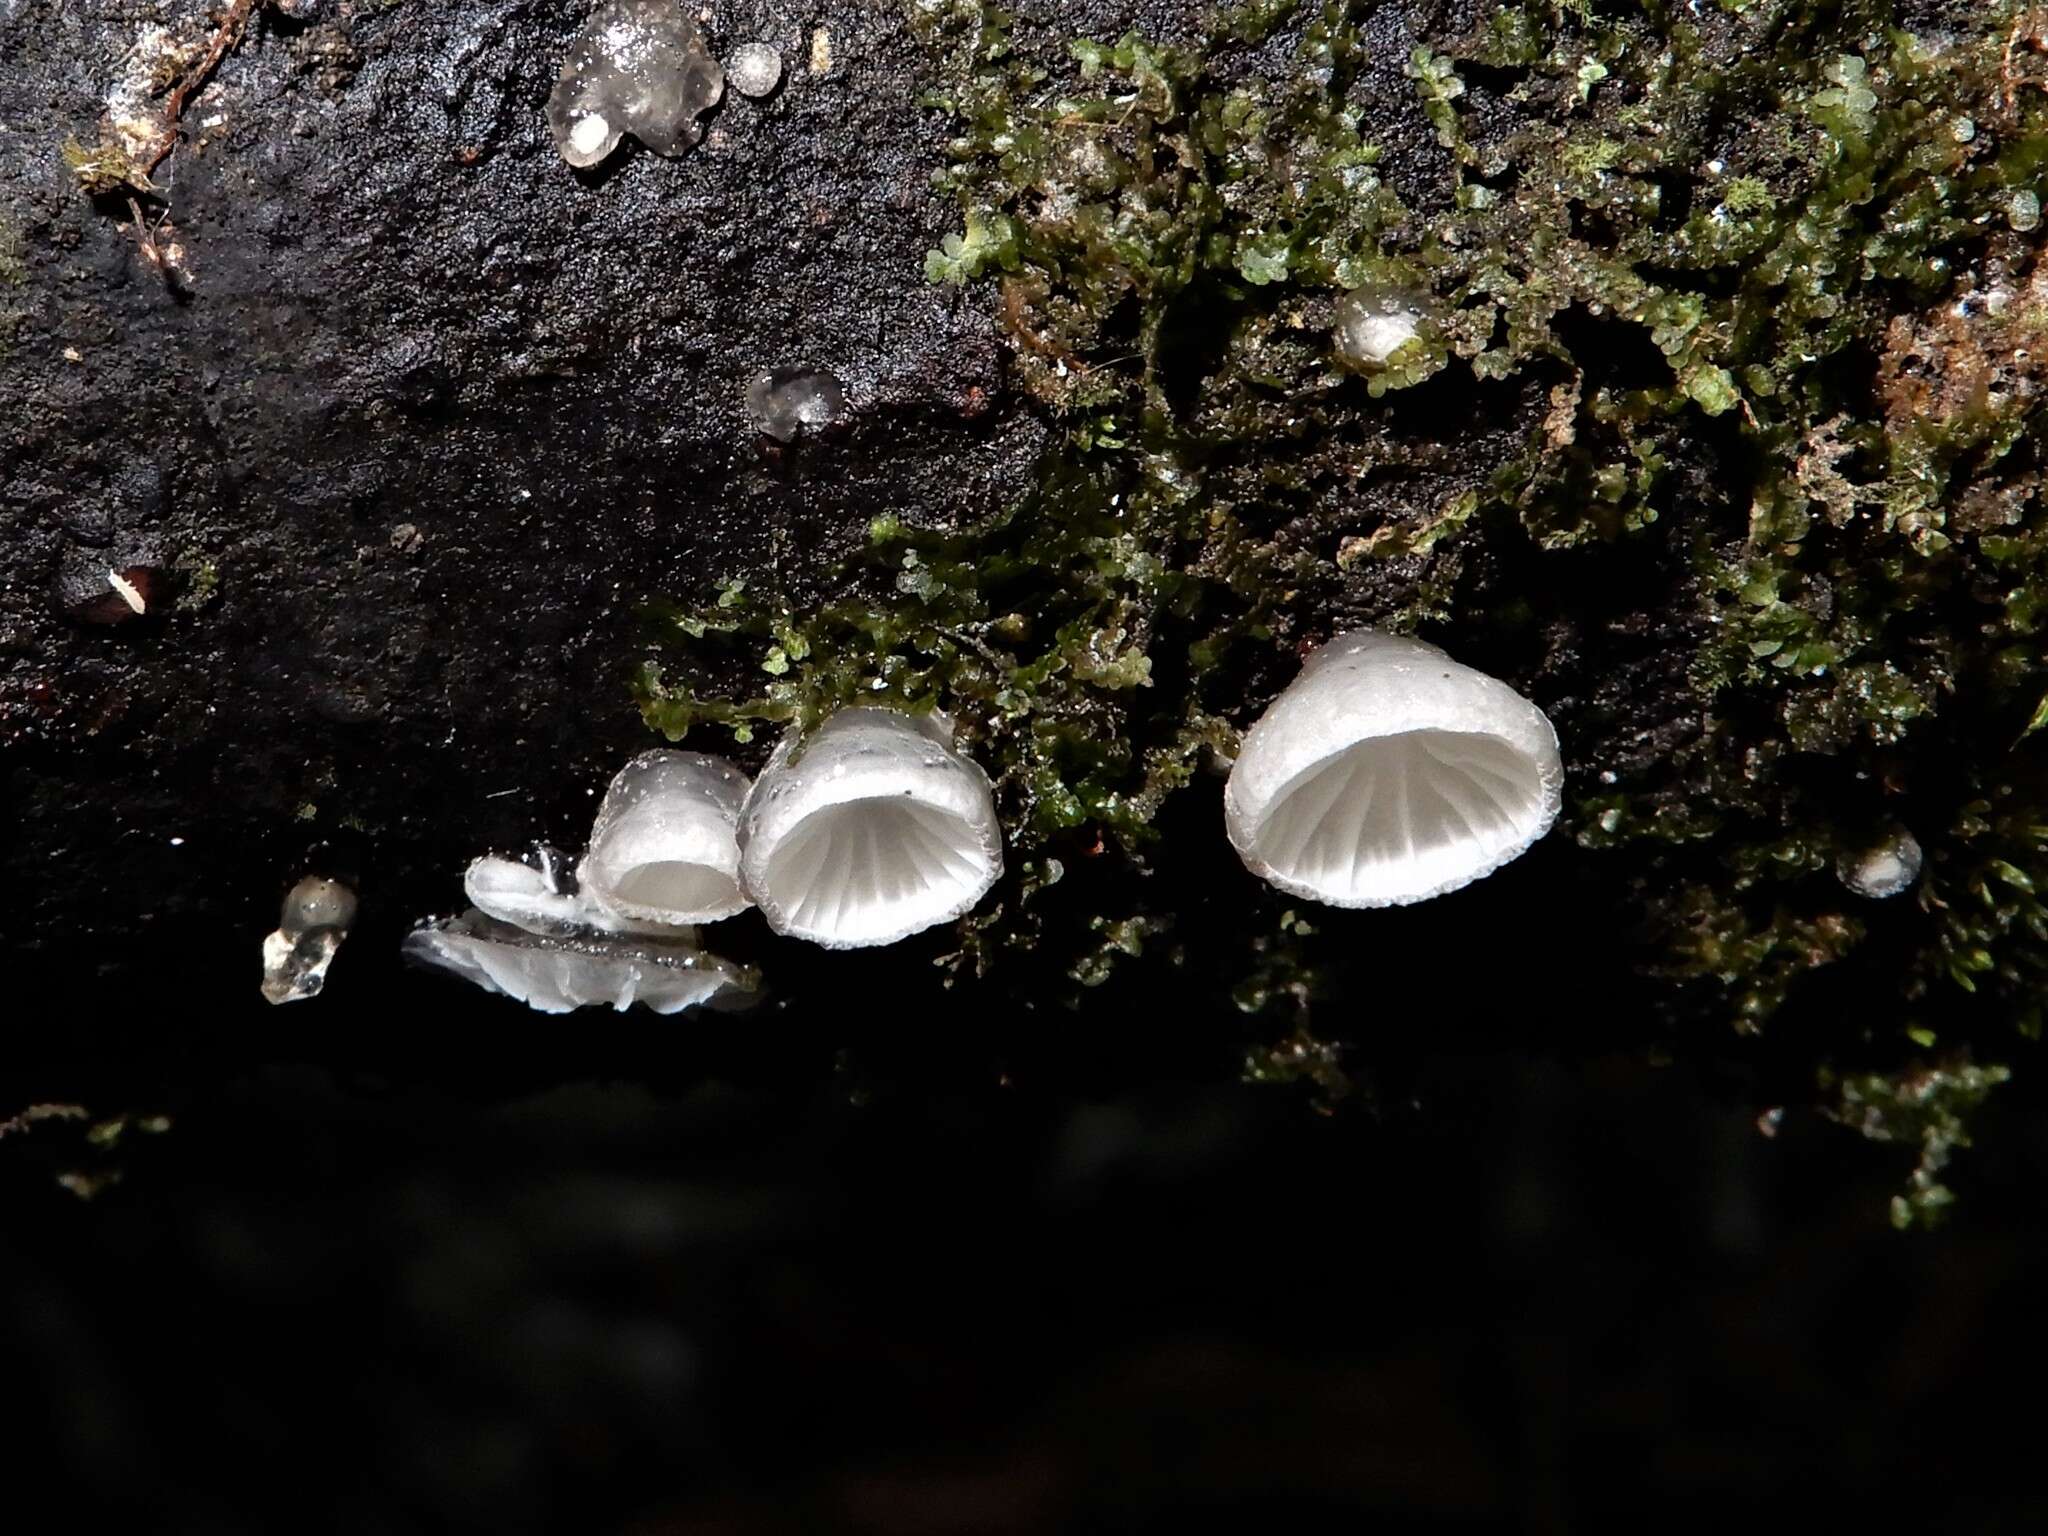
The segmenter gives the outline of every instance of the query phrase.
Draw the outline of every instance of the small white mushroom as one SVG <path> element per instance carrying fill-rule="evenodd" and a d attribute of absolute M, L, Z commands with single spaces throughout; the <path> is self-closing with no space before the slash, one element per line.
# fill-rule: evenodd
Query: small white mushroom
<path fill-rule="evenodd" d="M 1885 899 L 1905 891 L 1917 881 L 1923 864 L 1923 851 L 1911 832 L 1902 827 L 1896 827 L 1870 847 L 1841 853 L 1836 862 L 1836 874 L 1848 891 L 1867 899 Z"/>
<path fill-rule="evenodd" d="M 749 786 L 746 776 L 724 759 L 699 753 L 659 749 L 636 756 L 613 780 L 600 806 L 589 847 L 576 871 L 582 896 L 632 928 L 644 930 L 644 925 L 685 926 L 729 917 L 751 904 L 738 886 L 739 860 L 735 829 Z"/>
<path fill-rule="evenodd" d="M 839 949 L 889 944 L 969 911 L 1002 874 L 1002 843 L 989 780 L 980 767 L 954 749 L 950 722 L 942 715 L 914 716 L 882 708 L 851 708 L 833 715 L 800 745 L 793 732 L 780 743 L 747 799 L 740 823 L 741 882 L 775 931 Z"/>
<path fill-rule="evenodd" d="M 537 935 L 557 937 L 597 934 L 633 934 L 674 937 L 693 937 L 693 926 L 639 920 L 607 911 L 594 900 L 588 890 L 576 888 L 567 876 L 568 860 L 547 844 L 536 844 L 524 859 L 488 854 L 473 861 L 464 874 L 464 891 L 472 905 L 491 918 Z"/>
<path fill-rule="evenodd" d="M 538 935 L 564 936 L 601 925 L 605 915 L 584 895 L 564 888 L 562 855 L 546 844 L 537 844 L 525 860 L 487 854 L 473 861 L 464 875 L 464 892 L 472 904 L 492 918 Z"/>
<path fill-rule="evenodd" d="M 1458 889 L 1516 858 L 1548 830 L 1559 811 L 1563 776 L 1555 731 L 1542 712 L 1504 683 L 1450 660 L 1438 647 L 1362 629 L 1336 638 L 1317 651 L 1246 735 L 1224 791 L 1227 835 L 1249 869 L 1284 892 L 1338 907 L 1365 908 L 1410 904 Z"/>
<path fill-rule="evenodd" d="M 727 82 L 741 94 L 750 98 L 764 97 L 774 90 L 781 80 L 783 65 L 779 51 L 770 44 L 756 41 L 740 45 L 726 62 Z"/>
<path fill-rule="evenodd" d="M 698 1006 L 741 1007 L 751 1000 L 757 985 L 754 974 L 682 942 L 643 938 L 586 937 L 581 939 L 544 937 L 495 920 L 474 909 L 458 918 L 424 925 L 406 937 L 401 952 L 415 963 L 451 972 L 489 991 L 510 996 L 543 1013 L 564 1013 L 583 1006 L 606 1005 L 623 1012 L 637 1002 L 662 1015 Z"/>

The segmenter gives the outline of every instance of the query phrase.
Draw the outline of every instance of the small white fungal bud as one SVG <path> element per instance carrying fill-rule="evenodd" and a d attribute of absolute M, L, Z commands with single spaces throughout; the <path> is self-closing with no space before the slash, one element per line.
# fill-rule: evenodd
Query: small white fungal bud
<path fill-rule="evenodd" d="M 962 915 L 974 906 L 1002 873 L 1002 840 L 989 781 L 980 767 L 954 749 L 950 722 L 940 715 L 914 716 L 883 708 L 850 708 L 831 716 L 805 741 L 785 735 L 748 797 L 740 823 L 741 882 L 775 931 L 838 949 L 884 945 Z"/>
<path fill-rule="evenodd" d="M 357 911 L 357 899 L 353 891 L 339 882 L 319 877 L 305 877 L 292 888 L 282 903 L 278 929 L 263 939 L 261 993 L 272 1005 L 303 1000 L 319 995 L 334 957 Z"/>
<path fill-rule="evenodd" d="M 1559 810 L 1563 776 L 1555 731 L 1542 712 L 1507 685 L 1450 659 L 1438 647 L 1364 629 L 1335 638 L 1321 648 L 1246 734 L 1225 790 L 1226 830 L 1251 872 L 1289 894 L 1339 907 L 1370 908 L 1415 903 L 1458 889 L 1518 857 L 1550 828 Z"/>
<path fill-rule="evenodd" d="M 572 46 L 548 103 L 550 129 L 561 154 L 572 167 L 587 168 L 607 159 L 627 132 L 656 153 L 674 157 L 696 144 L 703 134 L 697 118 L 717 103 L 723 91 L 723 70 L 705 47 L 697 21 L 673 0 L 608 0 L 598 7 Z"/>
<path fill-rule="evenodd" d="M 744 44 L 734 51 L 726 64 L 728 82 L 741 94 L 750 98 L 764 97 L 773 91 L 781 81 L 783 66 L 780 52 L 769 44 L 757 41 Z"/>
<path fill-rule="evenodd" d="M 659 749 L 637 756 L 614 778 L 601 804 L 588 849 L 576 871 L 583 896 L 627 925 L 685 926 L 729 917 L 751 904 L 738 885 L 739 858 L 735 828 L 750 785 L 745 775 L 724 759 L 699 753 Z"/>
<path fill-rule="evenodd" d="M 603 115 L 592 114 L 578 119 L 571 128 L 569 138 L 570 147 L 580 159 L 580 164 L 589 165 L 602 157 L 617 140 L 608 121 Z"/>
<path fill-rule="evenodd" d="M 1869 899 L 1884 899 L 1904 892 L 1917 881 L 1923 865 L 1923 851 L 1910 832 L 1900 826 L 1871 846 L 1839 855 L 1836 864 L 1836 873 L 1843 885 L 1854 894 Z"/>

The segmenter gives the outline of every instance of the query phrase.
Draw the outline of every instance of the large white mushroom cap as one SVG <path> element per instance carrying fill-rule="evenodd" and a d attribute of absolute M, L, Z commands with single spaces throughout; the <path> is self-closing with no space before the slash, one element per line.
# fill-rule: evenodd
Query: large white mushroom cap
<path fill-rule="evenodd" d="M 980 767 L 953 749 L 950 723 L 941 715 L 914 716 L 882 708 L 852 708 L 833 715 L 800 744 L 793 733 L 781 742 L 746 800 L 740 823 L 741 883 L 776 931 L 839 949 L 887 944 L 965 913 L 987 892 L 1002 872 L 1002 843 L 989 780 Z"/>
<path fill-rule="evenodd" d="M 1360 629 L 1320 647 L 1246 735 L 1225 789 L 1226 832 L 1248 868 L 1279 890 L 1347 909 L 1411 904 L 1458 889 L 1518 857 L 1551 827 L 1560 808 L 1563 774 L 1555 731 L 1543 712 L 1504 683 L 1471 669 L 1420 641 Z"/>
<path fill-rule="evenodd" d="M 636 928 L 648 924 L 684 926 L 732 916 L 750 904 L 738 885 L 737 819 L 749 787 L 746 776 L 724 759 L 699 753 L 659 749 L 636 756 L 614 778 L 600 806 L 589 847 L 576 871 L 581 896 Z"/>

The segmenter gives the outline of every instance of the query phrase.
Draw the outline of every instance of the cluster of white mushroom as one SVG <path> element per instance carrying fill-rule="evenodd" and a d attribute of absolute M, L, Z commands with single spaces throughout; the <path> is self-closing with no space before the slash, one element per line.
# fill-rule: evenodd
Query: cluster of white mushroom
<path fill-rule="evenodd" d="M 552 1013 L 602 1001 L 623 1010 L 637 1000 L 663 1013 L 707 1003 L 729 1006 L 754 992 L 753 977 L 698 948 L 696 929 L 758 905 L 773 931 L 839 949 L 888 944 L 966 913 L 1001 876 L 1002 846 L 991 786 L 983 770 L 955 749 L 949 720 L 876 708 L 851 708 L 833 715 L 808 737 L 786 736 L 755 782 L 725 759 L 694 752 L 654 750 L 635 758 L 615 777 L 600 806 L 588 848 L 573 868 L 547 848 L 524 860 L 488 855 L 471 864 L 463 884 L 473 909 L 458 919 L 424 924 L 406 940 L 409 955 Z"/>
<path fill-rule="evenodd" d="M 413 956 L 552 1012 L 599 1001 L 623 1008 L 637 1000 L 663 1012 L 750 995 L 752 976 L 696 948 L 696 928 L 757 906 L 774 932 L 839 950 L 889 944 L 969 912 L 1003 872 L 1002 838 L 989 777 L 958 749 L 947 717 L 860 706 L 835 713 L 808 735 L 788 734 L 754 782 L 723 758 L 665 749 L 639 755 L 614 778 L 575 870 L 548 849 L 527 860 L 479 858 L 464 879 L 473 910 L 458 920 L 423 925 L 407 942 Z M 1284 892 L 1339 907 L 1384 907 L 1431 899 L 1483 877 L 1528 849 L 1556 820 L 1563 777 L 1555 732 L 1541 710 L 1506 686 L 1415 640 L 1359 630 L 1324 645 L 1246 735 L 1225 789 L 1226 832 L 1248 869 Z"/>

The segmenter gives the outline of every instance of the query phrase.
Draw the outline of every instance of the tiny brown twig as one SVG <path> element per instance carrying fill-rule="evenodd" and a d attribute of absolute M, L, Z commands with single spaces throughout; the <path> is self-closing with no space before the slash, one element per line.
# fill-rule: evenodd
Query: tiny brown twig
<path fill-rule="evenodd" d="M 205 54 L 171 91 L 166 102 L 164 135 L 146 164 L 146 171 L 153 173 L 179 142 L 181 116 L 187 101 L 202 88 L 223 57 L 240 41 L 249 20 L 261 0 L 232 0 Z"/>
<path fill-rule="evenodd" d="M 142 210 L 136 198 L 131 193 L 126 199 L 132 218 L 139 250 L 144 260 L 160 272 L 164 265 L 163 257 L 155 239 L 155 231 L 145 220 Z"/>

